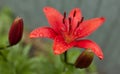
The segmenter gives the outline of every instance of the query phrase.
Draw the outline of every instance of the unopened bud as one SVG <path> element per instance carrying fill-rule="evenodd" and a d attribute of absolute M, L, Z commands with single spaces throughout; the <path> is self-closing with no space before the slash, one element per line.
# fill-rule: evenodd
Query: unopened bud
<path fill-rule="evenodd" d="M 75 63 L 75 67 L 78 68 L 85 68 L 89 67 L 90 63 L 91 64 L 94 57 L 94 54 L 91 49 L 87 49 L 83 51 L 77 59 Z"/>
<path fill-rule="evenodd" d="M 21 39 L 23 34 L 23 19 L 19 17 L 17 17 L 13 22 L 11 27 L 9 31 L 9 42 L 10 46 L 17 44 Z"/>

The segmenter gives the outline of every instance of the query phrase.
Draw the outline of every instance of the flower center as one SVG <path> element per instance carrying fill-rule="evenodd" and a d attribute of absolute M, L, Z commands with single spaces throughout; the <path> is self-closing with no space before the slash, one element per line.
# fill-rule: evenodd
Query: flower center
<path fill-rule="evenodd" d="M 70 42 L 74 41 L 74 37 L 72 35 L 68 35 L 66 34 L 64 38 L 66 43 L 70 43 Z"/>
<path fill-rule="evenodd" d="M 75 40 L 75 39 L 76 38 L 74 34 L 75 30 L 80 26 L 80 24 L 83 22 L 84 18 L 83 16 L 78 22 L 77 20 L 77 24 L 72 23 L 75 21 L 75 17 L 77 16 L 76 13 L 77 13 L 76 10 L 75 10 L 72 17 L 68 17 L 68 20 L 66 20 L 66 12 L 64 12 L 64 16 L 62 20 L 63 23 L 66 28 L 66 33 L 65 31 L 63 35 L 66 42 L 69 43 Z M 76 25 L 74 29 L 73 26 L 73 25 Z"/>

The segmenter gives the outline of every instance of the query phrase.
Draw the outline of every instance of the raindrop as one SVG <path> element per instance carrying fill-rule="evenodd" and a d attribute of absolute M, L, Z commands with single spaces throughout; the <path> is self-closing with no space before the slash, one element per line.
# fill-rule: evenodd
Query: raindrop
<path fill-rule="evenodd" d="M 41 33 L 38 35 L 41 37 L 43 37 L 43 34 Z"/>

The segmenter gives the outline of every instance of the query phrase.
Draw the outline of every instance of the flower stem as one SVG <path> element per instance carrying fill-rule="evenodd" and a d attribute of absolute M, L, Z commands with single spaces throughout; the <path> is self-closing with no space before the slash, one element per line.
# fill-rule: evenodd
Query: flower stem
<path fill-rule="evenodd" d="M 65 51 L 64 56 L 64 62 L 67 63 L 68 61 L 67 55 L 67 51 Z"/>
<path fill-rule="evenodd" d="M 2 56 L 3 60 L 6 61 L 7 61 L 6 55 L 5 57 L 4 55 L 0 50 L 0 56 Z"/>
<path fill-rule="evenodd" d="M 65 52 L 61 55 L 60 56 L 61 61 L 64 63 L 63 73 L 64 72 L 67 70 L 68 66 L 74 66 L 74 64 L 73 63 L 69 63 L 68 60 L 68 51 Z"/>
<path fill-rule="evenodd" d="M 64 57 L 64 63 L 68 65 L 74 66 L 74 64 L 68 62 L 68 54 L 67 56 L 68 52 L 66 51 L 65 50 Z"/>
<path fill-rule="evenodd" d="M 10 45 L 6 45 L 8 46 L 4 46 L 0 47 L 0 50 L 4 50 L 6 48 L 10 47 Z"/>

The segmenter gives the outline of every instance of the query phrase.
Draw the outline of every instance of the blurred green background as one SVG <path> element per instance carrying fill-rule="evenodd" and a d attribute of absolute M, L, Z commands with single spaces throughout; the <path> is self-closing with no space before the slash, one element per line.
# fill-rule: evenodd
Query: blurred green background
<path fill-rule="evenodd" d="M 33 39 L 32 41 L 28 39 L 25 39 L 27 34 L 29 34 L 29 32 L 37 27 L 45 25 L 48 25 L 47 21 L 42 11 L 43 7 L 47 6 L 51 6 L 58 9 L 62 14 L 65 10 L 68 13 L 71 9 L 77 7 L 81 8 L 84 18 L 86 19 L 103 16 L 107 19 L 103 26 L 101 27 L 95 32 L 91 35 L 92 36 L 87 37 L 95 41 L 100 45 L 103 50 L 105 58 L 101 62 L 96 56 L 93 65 L 96 68 L 90 69 L 91 73 L 94 74 L 98 74 L 96 73 L 103 74 L 117 74 L 119 73 L 120 65 L 120 58 L 119 60 L 120 52 L 119 47 L 120 43 L 120 39 L 119 41 L 120 36 L 119 31 L 120 33 L 120 23 L 119 19 L 120 5 L 120 0 L 70 0 L 21 0 L 0 0 L 0 37 L 1 41 L 0 45 L 4 45 L 7 40 L 7 33 L 11 24 L 11 23 L 16 16 L 20 16 L 24 19 L 25 27 L 25 34 L 23 39 L 20 45 L 18 45 L 12 48 L 10 48 L 6 51 L 2 52 L 7 54 L 5 55 L 10 63 L 6 64 L 1 58 L 0 72 L 7 72 L 7 69 L 10 74 L 14 74 L 14 70 L 17 71 L 17 74 L 27 74 L 28 71 L 28 74 L 46 74 L 50 73 L 53 74 L 62 73 L 62 67 L 60 59 L 59 61 L 59 56 L 55 56 L 53 55 L 52 50 L 52 45 L 50 40 L 46 39 Z M 75 74 L 77 74 L 81 71 L 85 74 L 86 71 L 80 70 L 76 70 L 72 69 L 73 71 L 70 73 L 72 74 L 72 72 L 76 72 Z M 28 68 L 23 69 L 25 68 L 24 67 L 26 64 Z M 9 74 L 7 73 L 0 73 L 1 74 Z M 14 64 L 16 68 L 17 67 L 19 67 L 14 69 Z M 29 69 L 25 71 L 22 71 L 26 69 Z M 55 58 L 50 58 L 54 56 Z M 38 43 L 39 41 L 39 45 L 37 45 Z M 32 63 L 29 61 L 30 59 Z M 17 60 L 17 65 L 16 63 Z M 23 72 L 25 73 L 20 73 Z"/>

